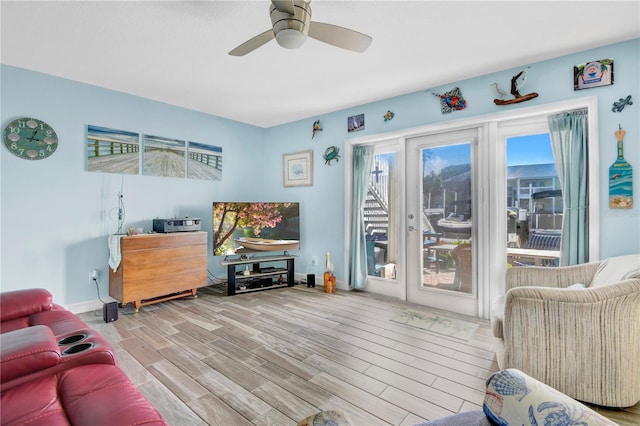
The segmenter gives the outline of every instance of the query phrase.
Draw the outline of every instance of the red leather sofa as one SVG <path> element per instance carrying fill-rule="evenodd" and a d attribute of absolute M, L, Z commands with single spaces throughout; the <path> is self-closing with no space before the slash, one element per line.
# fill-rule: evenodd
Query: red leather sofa
<path fill-rule="evenodd" d="M 43 288 L 0 293 L 0 425 L 166 425 L 159 413 L 135 387 L 118 367 L 112 347 L 98 332 L 90 328 L 74 314 L 53 302 L 51 294 Z"/>
<path fill-rule="evenodd" d="M 27 289 L 0 293 L 0 334 L 36 325 L 47 325 L 53 332 L 55 336 L 81 329 L 88 328 L 86 324 L 73 314 L 62 307 L 54 303 L 51 293 L 45 289 Z"/>

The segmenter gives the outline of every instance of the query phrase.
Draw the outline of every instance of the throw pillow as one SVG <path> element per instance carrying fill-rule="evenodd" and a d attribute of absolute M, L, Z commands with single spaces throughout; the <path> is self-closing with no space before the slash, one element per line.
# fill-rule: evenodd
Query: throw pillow
<path fill-rule="evenodd" d="M 602 261 L 591 282 L 589 287 L 599 287 L 619 282 L 627 279 L 640 278 L 640 254 L 633 254 L 608 258 Z"/>
<path fill-rule="evenodd" d="M 581 283 L 575 283 L 575 284 L 568 286 L 567 289 L 585 289 L 587 286 L 585 284 Z"/>
<path fill-rule="evenodd" d="M 483 407 L 484 414 L 499 426 L 530 424 L 535 425 L 568 425 L 572 424 L 581 425 L 616 425 L 615 423 L 597 413 L 586 406 L 547 385 L 532 378 L 517 369 L 506 369 L 496 373 L 488 379 Z"/>
<path fill-rule="evenodd" d="M 348 418 L 345 413 L 340 410 L 329 410 L 325 411 L 322 411 L 312 415 L 298 422 L 297 426 L 351 426 L 352 424 Z"/>

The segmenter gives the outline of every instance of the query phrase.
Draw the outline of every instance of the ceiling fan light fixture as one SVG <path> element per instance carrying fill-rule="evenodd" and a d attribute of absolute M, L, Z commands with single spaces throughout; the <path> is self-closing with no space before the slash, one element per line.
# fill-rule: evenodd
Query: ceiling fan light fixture
<path fill-rule="evenodd" d="M 295 49 L 301 47 L 308 37 L 303 33 L 297 30 L 293 29 L 284 29 L 277 32 L 275 36 L 277 43 L 281 46 L 288 49 Z"/>
<path fill-rule="evenodd" d="M 298 0 L 296 1 L 291 1 L 291 9 L 293 9 L 293 15 L 275 7 L 284 2 L 277 2 L 273 3 L 270 9 L 270 16 L 275 37 L 278 44 L 283 47 L 289 49 L 296 49 L 300 47 L 305 43 L 309 29 L 311 16 L 311 10 L 309 1 Z"/>
<path fill-rule="evenodd" d="M 296 49 L 301 47 L 309 37 L 339 48 L 361 53 L 368 48 L 372 40 L 370 36 L 344 27 L 315 21 L 311 22 L 311 13 L 310 0 L 272 0 L 270 15 L 272 28 L 248 40 L 229 52 L 233 56 L 243 56 L 249 53 L 275 38 L 280 46 L 289 49 Z"/>

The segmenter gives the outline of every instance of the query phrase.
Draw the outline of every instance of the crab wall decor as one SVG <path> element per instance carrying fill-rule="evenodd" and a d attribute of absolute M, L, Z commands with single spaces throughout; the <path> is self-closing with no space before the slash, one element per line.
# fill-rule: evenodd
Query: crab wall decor
<path fill-rule="evenodd" d="M 325 160 L 325 164 L 327 165 L 331 165 L 331 161 L 336 160 L 334 161 L 338 162 L 340 157 L 339 153 L 339 149 L 335 146 L 329 146 L 325 151 L 323 157 Z"/>

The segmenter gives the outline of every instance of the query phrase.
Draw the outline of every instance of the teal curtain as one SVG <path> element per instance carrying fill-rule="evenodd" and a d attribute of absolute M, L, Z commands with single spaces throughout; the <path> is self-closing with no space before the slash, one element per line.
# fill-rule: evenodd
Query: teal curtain
<path fill-rule="evenodd" d="M 560 255 L 560 266 L 573 265 L 587 262 L 589 258 L 588 208 L 589 206 L 588 185 L 588 117 L 586 109 L 561 113 L 548 117 L 552 147 L 561 188 L 564 206 Z"/>
<path fill-rule="evenodd" d="M 351 228 L 349 258 L 349 288 L 360 289 L 366 286 L 367 270 L 366 231 L 364 225 L 364 205 L 366 200 L 374 154 L 374 149 L 372 146 L 360 145 L 354 148 L 353 153 L 353 182 L 352 195 L 353 199 L 351 219 Z"/>

